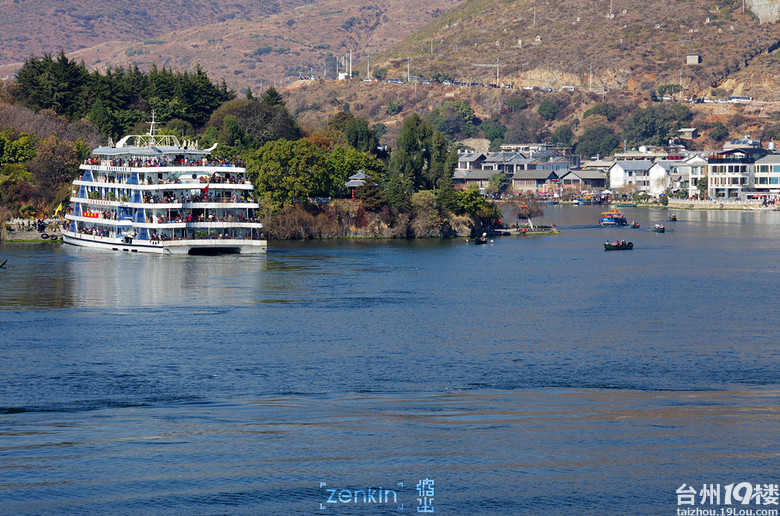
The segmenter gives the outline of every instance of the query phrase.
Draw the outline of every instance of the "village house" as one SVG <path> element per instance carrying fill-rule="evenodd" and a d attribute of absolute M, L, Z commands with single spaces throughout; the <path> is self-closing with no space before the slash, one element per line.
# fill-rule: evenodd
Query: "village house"
<path fill-rule="evenodd" d="M 571 170 L 560 176 L 560 181 L 562 188 L 566 191 L 582 192 L 583 191 L 600 191 L 606 187 L 606 173 L 598 170 L 584 170 Z"/>
<path fill-rule="evenodd" d="M 518 171 L 511 179 L 511 184 L 512 188 L 515 193 L 554 193 L 559 183 L 559 177 L 555 171 L 551 170 L 537 169 L 533 170 L 526 170 Z"/>
<path fill-rule="evenodd" d="M 512 152 L 521 153 L 526 156 L 533 157 L 535 153 L 552 148 L 552 145 L 547 143 L 527 143 L 523 144 L 501 144 L 499 149 L 503 152 Z"/>
<path fill-rule="evenodd" d="M 502 172 L 510 177 L 518 171 L 528 169 L 530 164 L 533 160 L 518 152 L 498 152 L 494 153 L 489 153 L 481 165 L 482 169 L 488 170 L 492 170 L 496 173 Z"/>
<path fill-rule="evenodd" d="M 465 171 L 456 169 L 453 174 L 453 184 L 456 189 L 466 189 L 472 187 L 476 187 L 482 190 L 488 186 L 490 177 L 498 172 L 488 169 L 489 170 L 478 169 Z"/>
<path fill-rule="evenodd" d="M 615 160 L 603 159 L 592 159 L 581 164 L 581 168 L 585 170 L 596 170 L 604 172 L 606 174 L 609 170 L 616 162 Z"/>
<path fill-rule="evenodd" d="M 677 131 L 680 139 L 689 140 L 694 140 L 699 136 L 696 128 L 682 128 Z"/>
<path fill-rule="evenodd" d="M 459 151 L 458 156 L 458 162 L 456 167 L 456 171 L 467 172 L 473 170 L 478 170 L 482 169 L 482 164 L 486 158 L 485 154 L 477 152 L 465 152 Z"/>
<path fill-rule="evenodd" d="M 625 190 L 632 192 L 648 192 L 650 185 L 649 169 L 653 166 L 653 162 L 648 160 L 622 160 L 616 162 L 609 170 L 609 187 L 612 191 Z"/>
<path fill-rule="evenodd" d="M 689 189 L 689 196 L 699 196 L 698 183 L 702 178 L 706 178 L 707 162 L 705 153 L 698 153 L 689 156 L 677 165 L 677 173 L 681 175 L 679 189 Z M 673 190 L 676 187 L 672 186 Z"/>

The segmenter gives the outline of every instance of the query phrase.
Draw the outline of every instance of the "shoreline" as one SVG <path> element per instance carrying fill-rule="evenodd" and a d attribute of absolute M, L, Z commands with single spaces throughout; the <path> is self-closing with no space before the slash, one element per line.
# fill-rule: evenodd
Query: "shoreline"
<path fill-rule="evenodd" d="M 669 203 L 665 208 L 683 209 L 690 210 L 726 210 L 749 211 L 780 211 L 780 206 L 775 205 L 763 206 L 760 201 L 699 201 L 689 200 L 669 199 Z"/>

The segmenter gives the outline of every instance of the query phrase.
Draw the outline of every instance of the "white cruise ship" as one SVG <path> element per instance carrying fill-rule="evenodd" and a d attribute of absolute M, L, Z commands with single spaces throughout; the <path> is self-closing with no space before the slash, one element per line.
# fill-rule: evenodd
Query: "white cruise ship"
<path fill-rule="evenodd" d="M 155 134 L 154 117 L 148 134 L 126 136 L 114 145 L 94 149 L 91 156 L 80 167 L 80 177 L 73 182 L 74 188 L 66 218 L 68 224 L 62 233 L 63 241 L 69 244 L 118 251 L 170 254 L 260 253 L 267 250 L 267 240 L 255 214 L 260 205 L 252 198 L 253 186 L 246 176 L 246 170 L 241 163 L 210 159 L 209 155 L 217 145 L 200 151 L 194 142 L 185 140 L 180 143 L 175 136 Z"/>

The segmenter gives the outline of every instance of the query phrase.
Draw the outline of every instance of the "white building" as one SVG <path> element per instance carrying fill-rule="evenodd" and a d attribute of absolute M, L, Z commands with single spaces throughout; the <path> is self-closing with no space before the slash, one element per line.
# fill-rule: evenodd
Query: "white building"
<path fill-rule="evenodd" d="M 649 172 L 654 162 L 647 160 L 627 160 L 625 161 L 617 161 L 609 170 L 609 188 L 613 191 L 627 188 L 634 192 L 648 192 L 650 188 L 650 177 Z"/>
<path fill-rule="evenodd" d="M 706 178 L 707 166 L 707 160 L 700 155 L 693 155 L 682 161 L 677 167 L 677 172 L 683 176 L 683 181 L 687 181 L 687 186 L 682 186 L 688 188 L 690 197 L 700 194 L 696 184 L 701 178 Z"/>
<path fill-rule="evenodd" d="M 755 197 L 774 198 L 772 199 L 780 198 L 780 155 L 776 154 L 771 154 L 759 159 L 755 161 L 754 183 Z"/>

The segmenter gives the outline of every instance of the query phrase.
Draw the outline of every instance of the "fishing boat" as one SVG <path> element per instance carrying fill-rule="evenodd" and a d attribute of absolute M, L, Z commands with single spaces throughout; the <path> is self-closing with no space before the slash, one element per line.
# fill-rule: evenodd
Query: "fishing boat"
<path fill-rule="evenodd" d="M 640 228 L 640 224 L 636 222 L 632 221 L 631 225 L 630 227 L 634 229 L 639 228 Z"/>
<path fill-rule="evenodd" d="M 156 134 L 154 116 L 148 134 L 126 136 L 116 143 L 94 149 L 90 158 L 80 165 L 80 174 L 74 182 L 66 228 L 62 232 L 63 241 L 72 245 L 118 251 L 166 254 L 186 254 L 261 253 L 267 251 L 267 241 L 256 215 L 259 204 L 252 198 L 253 186 L 246 176 L 246 168 L 239 161 L 217 160 L 210 157 L 217 145 L 201 150 L 194 141 L 180 141 L 176 136 Z"/>
<path fill-rule="evenodd" d="M 482 233 L 484 234 L 478 237 L 474 239 L 476 240 L 474 241 L 475 245 L 482 245 L 487 243 L 488 242 L 487 233 Z"/>
<path fill-rule="evenodd" d="M 655 225 L 651 231 L 654 232 L 660 233 L 664 233 L 665 232 L 665 228 L 663 225 L 659 224 L 655 224 Z"/>
<path fill-rule="evenodd" d="M 627 219 L 623 215 L 616 207 L 611 210 L 606 212 L 602 212 L 599 224 L 603 226 L 623 226 L 627 225 Z"/>
<path fill-rule="evenodd" d="M 608 242 L 610 241 L 604 243 L 604 247 L 606 251 L 617 250 L 633 250 L 633 242 L 627 242 L 624 240 L 622 241 L 618 241 Z"/>
<path fill-rule="evenodd" d="M 677 218 L 675 214 L 670 214 L 668 218 L 669 221 L 677 221 Z"/>
<path fill-rule="evenodd" d="M 615 206 L 618 207 L 637 207 L 637 203 L 616 203 Z"/>

